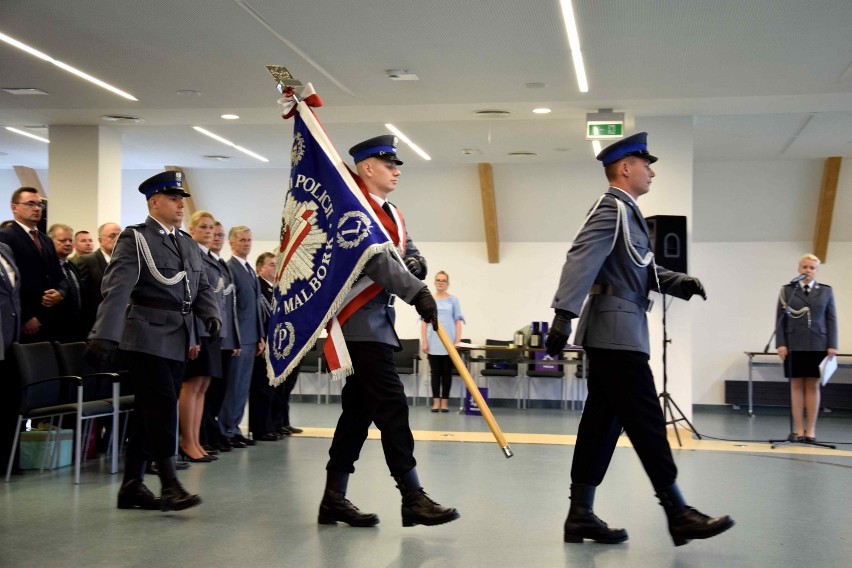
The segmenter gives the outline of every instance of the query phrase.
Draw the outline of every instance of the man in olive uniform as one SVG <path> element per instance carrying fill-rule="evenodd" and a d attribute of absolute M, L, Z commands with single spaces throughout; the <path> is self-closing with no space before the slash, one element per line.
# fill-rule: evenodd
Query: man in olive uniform
<path fill-rule="evenodd" d="M 138 190 L 146 196 L 149 215 L 144 223 L 128 227 L 120 234 L 102 282 L 103 301 L 99 306 L 87 353 L 89 360 L 109 362 L 117 345 L 135 390 L 135 411 L 137 418 L 127 449 L 124 479 L 118 497 L 118 508 L 181 510 L 201 504 L 200 496 L 187 493 L 177 479 L 175 462 L 177 421 L 177 400 L 193 329 L 193 314 L 202 321 L 211 336 L 217 337 L 221 328 L 221 317 L 218 305 L 203 268 L 199 249 L 189 235 L 179 230 L 184 214 L 184 197 L 190 197 L 183 189 L 181 172 L 162 172 L 143 182 Z M 145 467 L 148 459 L 156 462 L 162 487 L 161 498 L 157 499 L 143 483 Z"/>

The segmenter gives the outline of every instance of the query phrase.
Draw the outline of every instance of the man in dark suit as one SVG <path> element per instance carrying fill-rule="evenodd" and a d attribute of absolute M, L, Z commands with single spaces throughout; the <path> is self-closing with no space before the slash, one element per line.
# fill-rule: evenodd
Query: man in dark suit
<path fill-rule="evenodd" d="M 98 307 L 103 299 L 101 285 L 106 268 L 109 262 L 118 237 L 121 232 L 121 227 L 115 223 L 109 222 L 101 225 L 98 230 L 99 249 L 91 253 L 75 257 L 73 260 L 77 266 L 84 292 L 82 300 L 82 318 L 84 327 L 89 331 L 94 324 Z"/>
<path fill-rule="evenodd" d="M 52 319 L 51 328 L 55 330 L 56 339 L 61 342 L 67 342 L 84 341 L 87 337 L 90 327 L 86 326 L 81 317 L 82 309 L 82 298 L 87 294 L 82 285 L 81 278 L 76 266 L 69 258 L 74 249 L 73 230 L 70 226 L 56 223 L 50 226 L 48 230 L 48 235 L 53 241 L 59 260 L 62 272 L 68 284 L 68 296 L 51 314 Z"/>
<path fill-rule="evenodd" d="M 391 237 L 399 254 L 388 251 L 373 256 L 365 266 L 362 274 L 383 287 L 343 323 L 342 329 L 354 371 L 347 379 L 341 395 L 342 410 L 329 451 L 326 488 L 319 510 L 319 524 L 334 524 L 339 521 L 354 526 L 373 526 L 379 523 L 378 515 L 360 512 L 345 496 L 349 476 L 353 473 L 371 423 L 375 423 L 381 434 L 386 464 L 402 495 L 401 513 L 403 526 L 444 524 L 460 517 L 457 509 L 440 506 L 426 495 L 419 481 L 414 454 L 414 442 L 408 419 L 408 402 L 394 362 L 393 352 L 401 347 L 394 328 L 395 310 L 393 306 L 396 296 L 413 305 L 424 321 L 437 323 L 437 304 L 422 280 L 426 275 L 426 263 L 405 230 L 402 217 L 386 199 L 395 188 L 402 163 L 396 155 L 396 138 L 387 134 L 364 141 L 349 150 L 356 164 L 357 172 L 373 201 L 373 209 L 385 227 L 395 230 Z"/>
<path fill-rule="evenodd" d="M 67 283 L 62 273 L 58 258 L 52 240 L 38 230 L 37 226 L 42 217 L 44 205 L 36 189 L 29 187 L 21 187 L 12 193 L 11 206 L 15 221 L 0 232 L 0 242 L 4 242 L 12 249 L 21 278 L 21 332 L 19 342 L 26 343 L 57 340 L 55 330 L 50 329 L 50 313 L 68 294 Z"/>
<path fill-rule="evenodd" d="M 252 244 L 252 232 L 247 226 L 235 226 L 229 232 L 228 239 L 233 255 L 227 262 L 234 279 L 236 299 L 236 311 L 240 340 L 240 353 L 232 359 L 226 378 L 226 390 L 219 416 L 219 421 L 223 434 L 232 446 L 237 448 L 255 444 L 254 440 L 249 439 L 242 435 L 239 426 L 242 419 L 249 392 L 255 357 L 265 350 L 266 329 L 263 324 L 263 319 L 260 290 L 254 271 L 247 260 Z"/>
<path fill-rule="evenodd" d="M 11 344 L 18 340 L 21 326 L 20 319 L 21 308 L 20 297 L 21 280 L 12 249 L 7 245 L 0 242 L 0 471 L 6 472 L 7 460 L 13 441 L 20 399 L 20 390 L 18 382 L 7 353 Z"/>
<path fill-rule="evenodd" d="M 93 239 L 90 232 L 86 230 L 79 230 L 74 235 L 74 252 L 68 257 L 72 260 L 84 255 L 92 253 L 94 248 Z"/>
<path fill-rule="evenodd" d="M 647 151 L 645 132 L 621 140 L 603 150 L 597 157 L 603 164 L 610 187 L 593 208 L 569 250 L 552 306 L 556 313 L 546 341 L 548 355 L 557 356 L 564 349 L 571 331 L 570 320 L 582 312 L 575 342 L 584 347 L 589 363 L 588 396 L 579 427 L 571 474 L 571 504 L 564 528 L 564 542 L 582 542 L 584 538 L 610 544 L 622 542 L 629 538 L 625 529 L 611 529 L 592 512 L 595 488 L 602 482 L 622 428 L 626 431 L 649 477 L 668 518 L 670 534 L 678 547 L 692 539 L 710 538 L 730 528 L 735 523 L 728 517 L 711 518 L 686 505 L 675 482 L 677 473 L 666 434 L 666 425 L 648 362 L 650 350 L 646 311 L 650 309 L 649 291 L 653 290 L 687 300 L 696 294 L 707 297 L 699 280 L 655 265 L 647 226 L 637 204 L 638 197 L 648 193 L 654 173 L 650 165 L 658 160 Z"/>
<path fill-rule="evenodd" d="M 180 172 L 163 172 L 148 179 L 139 186 L 139 191 L 146 196 L 149 215 L 144 223 L 128 227 L 121 233 L 103 279 L 103 301 L 99 307 L 87 353 L 89 360 L 102 361 L 112 359 L 116 345 L 127 367 L 135 392 L 135 412 L 137 419 L 128 445 L 123 484 L 118 494 L 118 508 L 181 510 L 201 504 L 200 496 L 187 493 L 177 479 L 176 468 L 177 402 L 189 347 L 194 315 L 201 319 L 211 336 L 217 336 L 221 328 L 221 315 L 201 262 L 200 251 L 190 236 L 178 229 L 183 219 L 185 193 Z M 162 487 L 161 496 L 158 500 L 143 483 L 145 467 L 148 459 L 156 461 Z"/>
<path fill-rule="evenodd" d="M 291 426 L 289 420 L 289 397 L 295 385 L 300 369 L 298 364 L 280 385 L 270 386 L 265 352 L 255 359 L 249 397 L 249 428 L 255 440 L 272 441 L 297 433 L 302 433 L 301 429 Z M 264 328 L 268 326 L 269 315 L 272 306 L 275 271 L 275 256 L 271 253 L 265 252 L 258 256 L 255 264 L 259 286 L 260 286 L 264 317 Z"/>

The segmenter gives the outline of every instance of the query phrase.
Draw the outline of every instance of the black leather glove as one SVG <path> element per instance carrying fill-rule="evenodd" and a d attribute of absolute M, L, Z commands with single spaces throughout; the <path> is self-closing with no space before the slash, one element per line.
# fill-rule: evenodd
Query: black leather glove
<path fill-rule="evenodd" d="M 548 332 L 545 343 L 546 351 L 551 357 L 555 357 L 559 355 L 567 344 L 572 329 L 571 324 L 572 314 L 566 310 L 556 309 L 554 318 Z"/>
<path fill-rule="evenodd" d="M 84 354 L 84 359 L 91 365 L 95 367 L 102 365 L 107 365 L 112 361 L 117 347 L 117 343 L 113 341 L 105 339 L 89 339 L 86 350 Z"/>
<path fill-rule="evenodd" d="M 689 295 L 689 299 L 692 295 L 699 294 L 706 302 L 707 298 L 705 290 L 699 279 L 692 277 L 687 277 L 682 281 L 681 287 L 684 292 Z"/>
<path fill-rule="evenodd" d="M 412 300 L 411 304 L 414 306 L 417 312 L 425 322 L 430 323 L 436 332 L 438 328 L 437 305 L 427 287 L 423 287 Z"/>
<path fill-rule="evenodd" d="M 205 322 L 205 328 L 208 333 L 210 337 L 211 341 L 215 341 L 219 338 L 222 325 L 221 320 L 215 317 L 209 317 Z"/>
<path fill-rule="evenodd" d="M 409 272 L 421 280 L 424 280 L 428 271 L 425 258 L 414 255 L 407 255 L 403 260 Z"/>

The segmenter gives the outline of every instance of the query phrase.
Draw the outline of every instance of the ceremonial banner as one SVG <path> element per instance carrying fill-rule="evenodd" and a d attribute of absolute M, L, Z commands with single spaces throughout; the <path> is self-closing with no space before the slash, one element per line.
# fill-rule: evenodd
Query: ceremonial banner
<path fill-rule="evenodd" d="M 352 367 L 340 328 L 347 317 L 380 291 L 381 287 L 367 278 L 358 279 L 364 266 L 372 256 L 394 248 L 394 244 L 375 211 L 376 207 L 336 151 L 309 105 L 317 106 L 321 103 L 309 83 L 303 93 L 303 100 L 297 103 L 290 97 L 279 100 L 284 118 L 295 117 L 290 178 L 282 215 L 281 244 L 276 256 L 276 274 L 268 332 L 267 361 L 271 385 L 280 384 L 310 349 L 327 326 L 329 334 L 324 348 L 334 380 L 352 374 Z"/>

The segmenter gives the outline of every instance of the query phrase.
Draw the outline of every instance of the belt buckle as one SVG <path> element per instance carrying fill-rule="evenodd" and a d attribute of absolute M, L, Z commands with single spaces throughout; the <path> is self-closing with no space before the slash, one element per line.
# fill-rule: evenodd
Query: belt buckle
<path fill-rule="evenodd" d="M 387 302 L 386 307 L 393 307 L 395 303 L 397 296 L 394 294 L 390 294 Z"/>
<path fill-rule="evenodd" d="M 648 301 L 647 307 L 645 311 L 648 313 L 652 311 L 654 303 L 654 299 L 652 298 L 647 298 L 647 303 Z"/>
<path fill-rule="evenodd" d="M 191 313 L 192 307 L 191 303 L 188 301 L 182 301 L 181 304 L 181 308 L 180 312 L 182 315 L 186 315 L 190 313 Z"/>

